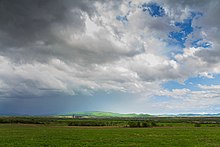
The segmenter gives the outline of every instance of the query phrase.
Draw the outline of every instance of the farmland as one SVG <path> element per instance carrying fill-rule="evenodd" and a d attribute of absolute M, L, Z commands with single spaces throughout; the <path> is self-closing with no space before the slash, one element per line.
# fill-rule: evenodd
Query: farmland
<path fill-rule="evenodd" d="M 68 118 L 46 117 L 0 117 L 0 146 L 220 146 L 220 127 L 219 122 L 220 118 L 216 117 L 204 118 L 200 117 L 190 118 L 175 118 L 177 117 L 169 118 L 158 117 L 140 118 L 122 118 L 76 119 Z M 146 126 L 142 124 L 149 124 Z M 135 126 L 128 126 L 132 124 Z"/>

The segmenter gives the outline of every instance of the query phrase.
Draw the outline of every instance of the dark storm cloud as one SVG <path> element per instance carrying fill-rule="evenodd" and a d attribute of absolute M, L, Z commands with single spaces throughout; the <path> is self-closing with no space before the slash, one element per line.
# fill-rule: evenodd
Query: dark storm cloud
<path fill-rule="evenodd" d="M 211 65 L 213 65 L 217 63 L 219 63 L 220 59 L 220 52 L 217 48 L 216 50 L 203 50 L 199 51 L 196 55 L 200 57 L 205 61 Z"/>
<path fill-rule="evenodd" d="M 123 51 L 117 46 L 105 36 L 108 32 L 99 32 L 96 39 L 90 37 L 82 38 L 80 42 L 75 37 L 73 40 L 73 36 L 77 36 L 81 37 L 85 33 L 86 27 L 85 21 L 87 16 L 91 18 L 95 15 L 99 15 L 96 11 L 95 5 L 96 1 L 82 0 L 36 0 L 32 1 L 28 0 L 0 0 L 0 54 L 7 57 L 12 61 L 19 64 L 31 63 L 36 61 L 46 63 L 52 58 L 58 58 L 65 61 L 90 64 L 91 63 L 101 63 L 111 61 L 119 58 L 120 54 L 126 56 L 132 54 Z"/>
<path fill-rule="evenodd" d="M 42 40 L 50 42 L 54 38 L 51 38 L 50 28 L 52 24 L 56 23 L 61 24 L 65 24 L 69 22 L 77 29 L 82 30 L 83 22 L 80 18 L 80 14 L 71 13 L 72 8 L 77 8 L 88 12 L 92 12 L 88 6 L 89 5 L 82 4 L 87 1 L 74 1 L 74 3 L 69 0 L 36 0 L 32 1 L 28 0 L 0 0 L 0 22 L 1 36 L 8 45 L 12 45 L 21 46 L 26 45 L 34 41 L 38 40 Z M 76 16 L 69 16 L 74 14 Z"/>
<path fill-rule="evenodd" d="M 1 0 L 0 3 L 0 54 L 8 56 L 12 58 L 12 59 L 16 58 L 20 59 L 25 58 L 29 58 L 33 60 L 34 56 L 41 58 L 40 56 L 48 55 L 53 54 L 50 49 L 54 48 L 54 44 L 62 44 L 62 41 L 54 35 L 52 28 L 55 26 L 62 26 L 66 27 L 71 26 L 74 28 L 74 31 L 83 32 L 85 25 L 81 12 L 86 12 L 90 17 L 94 11 L 90 2 L 91 1 L 87 1 L 73 0 L 75 1 L 67 0 L 36 0 L 32 1 L 28 0 Z"/>

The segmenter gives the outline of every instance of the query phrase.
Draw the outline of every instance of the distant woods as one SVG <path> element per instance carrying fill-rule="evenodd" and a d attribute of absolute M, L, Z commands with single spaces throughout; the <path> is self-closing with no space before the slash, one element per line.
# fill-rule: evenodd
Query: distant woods
<path fill-rule="evenodd" d="M 105 118 L 76 118 L 54 117 L 42 117 L 27 116 L 23 117 L 0 117 L 0 122 L 1 124 L 5 123 L 18 124 L 37 124 L 42 125 L 57 126 L 105 126 L 126 127 L 136 128 L 143 127 L 141 128 L 153 127 L 174 127 L 178 126 L 179 127 L 183 126 L 200 127 L 206 126 L 211 127 L 220 127 L 220 117 L 158 117 L 136 118 L 132 118 L 126 117 L 128 118 L 121 117 L 123 118 L 117 117 L 118 118 L 113 117 Z"/>

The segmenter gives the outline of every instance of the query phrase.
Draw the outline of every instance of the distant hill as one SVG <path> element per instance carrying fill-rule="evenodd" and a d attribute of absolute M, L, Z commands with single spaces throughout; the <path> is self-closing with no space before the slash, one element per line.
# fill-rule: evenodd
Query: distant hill
<path fill-rule="evenodd" d="M 170 114 L 156 115 L 154 116 L 163 117 L 220 117 L 220 113 L 212 114 L 197 114 L 191 113 L 193 114 L 174 114 L 170 115 Z"/>
<path fill-rule="evenodd" d="M 75 112 L 64 115 L 61 116 L 76 116 L 80 117 L 78 116 L 83 117 L 148 117 L 152 115 L 147 114 L 134 114 L 136 113 L 129 114 L 123 114 L 110 112 L 94 111 L 90 111 L 88 112 Z"/>
<path fill-rule="evenodd" d="M 179 114 L 175 116 L 189 117 L 220 117 L 220 113 L 216 113 L 218 114 Z"/>
<path fill-rule="evenodd" d="M 88 118 L 92 118 L 109 117 L 220 117 L 220 113 L 212 114 L 171 114 L 173 115 L 169 114 L 158 115 L 142 114 L 138 114 L 134 113 L 128 114 L 115 113 L 111 112 L 93 111 L 90 111 L 86 112 L 75 112 L 62 115 L 59 116 L 71 116 Z"/>

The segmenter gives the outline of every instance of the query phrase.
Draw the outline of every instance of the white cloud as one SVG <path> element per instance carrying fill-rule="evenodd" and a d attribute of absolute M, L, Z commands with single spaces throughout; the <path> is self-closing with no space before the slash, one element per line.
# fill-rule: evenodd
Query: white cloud
<path fill-rule="evenodd" d="M 201 110 L 203 110 L 203 112 L 210 113 L 215 113 L 215 109 L 217 109 L 212 106 L 216 106 L 220 105 L 219 100 L 220 98 L 219 85 L 213 85 L 209 86 L 205 85 L 199 85 L 199 88 L 201 88 L 201 90 L 193 91 L 189 89 L 184 88 L 182 89 L 174 89 L 170 91 L 166 90 L 162 90 L 157 94 L 160 96 L 165 96 L 170 98 L 170 100 L 165 102 L 156 103 L 155 105 L 157 105 L 161 108 L 165 109 L 168 112 L 187 113 L 193 113 L 198 112 L 196 113 L 201 113 Z"/>
<path fill-rule="evenodd" d="M 199 88 L 206 90 L 214 91 L 220 93 L 220 91 L 219 91 L 220 89 L 220 85 L 209 85 L 211 86 L 205 85 L 200 85 L 201 84 L 197 85 L 200 87 Z"/>
<path fill-rule="evenodd" d="M 199 76 L 202 77 L 213 79 L 214 78 L 213 74 L 205 72 L 199 73 Z"/>

